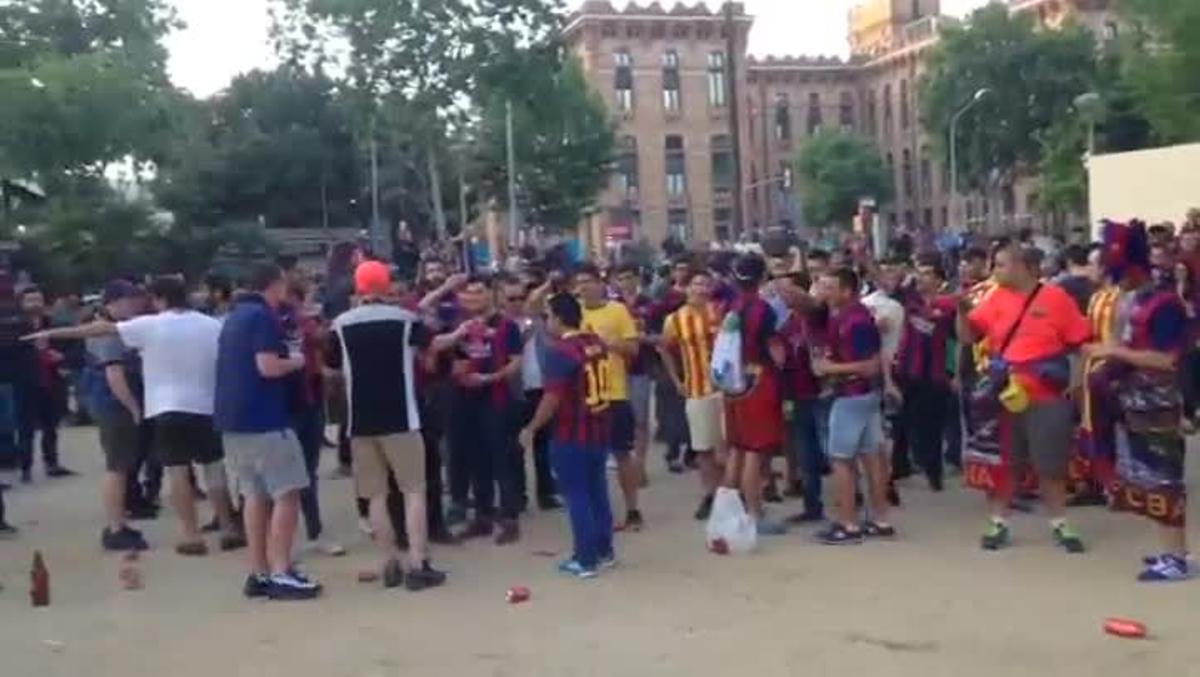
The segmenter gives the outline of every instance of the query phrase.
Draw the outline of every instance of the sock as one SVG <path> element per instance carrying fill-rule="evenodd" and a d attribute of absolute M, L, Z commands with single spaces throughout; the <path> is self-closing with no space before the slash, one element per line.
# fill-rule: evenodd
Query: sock
<path fill-rule="evenodd" d="M 1067 522 L 1066 518 L 1062 517 L 1057 518 L 1052 518 L 1050 521 L 1050 526 L 1056 530 L 1066 526 Z"/>
<path fill-rule="evenodd" d="M 1001 517 L 993 516 L 990 521 L 995 525 L 1001 527 L 1006 526 L 1006 522 L 1005 518 Z"/>

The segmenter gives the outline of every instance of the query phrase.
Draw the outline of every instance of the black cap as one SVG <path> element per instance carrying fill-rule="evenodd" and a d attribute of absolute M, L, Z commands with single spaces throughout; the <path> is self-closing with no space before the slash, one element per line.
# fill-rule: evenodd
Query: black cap
<path fill-rule="evenodd" d="M 103 290 L 102 299 L 103 304 L 107 304 L 127 298 L 132 298 L 139 295 L 139 291 L 135 285 L 128 281 L 123 279 L 115 279 L 107 284 Z"/>

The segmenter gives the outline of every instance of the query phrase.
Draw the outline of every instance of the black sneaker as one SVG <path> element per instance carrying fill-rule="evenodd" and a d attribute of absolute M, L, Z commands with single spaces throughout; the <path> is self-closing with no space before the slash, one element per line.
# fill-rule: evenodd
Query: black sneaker
<path fill-rule="evenodd" d="M 55 465 L 46 469 L 46 476 L 52 478 L 62 478 L 76 476 L 79 474 L 63 466 Z"/>
<path fill-rule="evenodd" d="M 201 533 L 215 533 L 221 531 L 221 526 L 218 518 L 214 516 L 211 520 L 200 528 Z"/>
<path fill-rule="evenodd" d="M 382 573 L 382 579 L 384 587 L 388 589 L 398 587 L 404 584 L 405 580 L 404 570 L 399 561 L 392 559 L 384 566 Z"/>
<path fill-rule="evenodd" d="M 247 598 L 263 598 L 268 596 L 268 588 L 270 581 L 268 576 L 260 574 L 252 574 L 247 577 L 243 587 L 243 595 Z"/>
<path fill-rule="evenodd" d="M 860 545 L 863 541 L 863 532 L 858 530 L 852 531 L 837 523 L 833 523 L 826 529 L 817 533 L 816 537 L 822 543 L 828 545 Z"/>
<path fill-rule="evenodd" d="M 273 600 L 307 600 L 316 598 L 321 592 L 320 585 L 304 577 L 292 573 L 271 575 L 266 584 L 266 595 Z"/>
<path fill-rule="evenodd" d="M 700 522 L 708 519 L 711 513 L 714 499 L 713 495 L 707 495 L 702 500 L 693 517 Z"/>
<path fill-rule="evenodd" d="M 630 510 L 627 513 L 624 525 L 624 530 L 637 532 L 642 530 L 644 527 L 644 520 L 639 510 Z"/>
<path fill-rule="evenodd" d="M 102 532 L 101 544 L 104 550 L 113 552 L 144 551 L 148 549 L 148 545 L 142 533 L 126 526 L 116 531 L 106 528 Z"/>
<path fill-rule="evenodd" d="M 498 530 L 495 539 L 495 544 L 500 546 L 512 544 L 520 540 L 520 530 L 519 523 L 514 519 L 507 519 L 498 521 Z"/>
<path fill-rule="evenodd" d="M 14 539 L 19 535 L 19 530 L 15 527 L 5 522 L 0 522 L 0 540 L 9 540 Z"/>
<path fill-rule="evenodd" d="M 687 470 L 682 462 L 677 460 L 673 460 L 668 462 L 667 467 L 668 471 L 672 474 L 682 474 Z"/>
<path fill-rule="evenodd" d="M 928 478 L 929 487 L 932 492 L 939 493 L 944 491 L 944 482 L 942 476 L 936 475 L 930 475 Z"/>
<path fill-rule="evenodd" d="M 1069 525 L 1064 523 L 1053 529 L 1053 537 L 1057 545 L 1061 547 L 1067 552 L 1073 554 L 1078 554 L 1086 552 L 1086 548 L 1080 535 Z"/>
<path fill-rule="evenodd" d="M 891 525 L 881 525 L 871 521 L 867 521 L 862 526 L 862 531 L 865 536 L 869 538 L 894 538 L 896 535 L 896 529 Z"/>
<path fill-rule="evenodd" d="M 468 524 L 468 526 L 459 534 L 459 538 L 465 540 L 476 538 L 490 537 L 494 529 L 493 521 L 485 518 L 477 518 Z"/>
<path fill-rule="evenodd" d="M 982 549 L 990 551 L 996 551 L 1008 547 L 1011 543 L 1011 534 L 1008 525 L 991 521 L 987 529 L 981 539 L 981 545 Z"/>
<path fill-rule="evenodd" d="M 442 586 L 446 579 L 446 574 L 431 567 L 429 563 L 425 562 L 420 569 L 408 572 L 405 577 L 405 586 L 407 590 L 414 592 L 420 591 L 428 588 Z"/>
<path fill-rule="evenodd" d="M 561 502 L 554 496 L 538 497 L 538 506 L 540 510 L 547 511 L 558 510 L 563 507 Z"/>

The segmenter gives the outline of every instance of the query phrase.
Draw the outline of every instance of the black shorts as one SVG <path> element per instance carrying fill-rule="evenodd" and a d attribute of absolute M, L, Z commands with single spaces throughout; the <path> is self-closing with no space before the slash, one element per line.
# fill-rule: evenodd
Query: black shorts
<path fill-rule="evenodd" d="M 215 431 L 212 416 L 180 412 L 167 412 L 153 418 L 154 451 L 163 467 L 183 466 L 193 463 L 205 465 L 221 461 L 224 455 L 220 437 Z"/>
<path fill-rule="evenodd" d="M 140 428 L 127 413 L 122 413 L 104 417 L 97 420 L 101 447 L 105 456 L 105 471 L 116 473 L 126 473 L 136 466 L 140 456 Z"/>
<path fill-rule="evenodd" d="M 610 427 L 610 447 L 613 454 L 618 457 L 625 457 L 633 450 L 636 424 L 633 407 L 628 400 L 611 402 L 608 411 Z"/>

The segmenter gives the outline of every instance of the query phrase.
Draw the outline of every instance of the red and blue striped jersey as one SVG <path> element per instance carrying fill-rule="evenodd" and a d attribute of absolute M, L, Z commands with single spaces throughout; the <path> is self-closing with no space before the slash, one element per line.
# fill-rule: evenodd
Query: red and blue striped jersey
<path fill-rule="evenodd" d="M 861 362 L 879 355 L 881 348 L 881 337 L 872 315 L 859 301 L 853 301 L 831 315 L 828 335 L 830 342 L 830 360 L 838 364 Z M 832 383 L 835 395 L 839 397 L 857 396 L 867 394 L 878 388 L 880 379 L 857 376 L 839 376 L 834 378 Z"/>
<path fill-rule="evenodd" d="M 602 451 L 608 448 L 610 423 L 607 379 L 611 378 L 607 350 L 599 337 L 591 333 L 570 333 L 552 342 L 547 349 L 544 361 L 545 390 L 558 396 L 559 402 L 552 424 L 552 438 L 554 442 Z"/>
<path fill-rule="evenodd" d="M 927 301 L 918 295 L 911 298 L 905 309 L 905 319 L 894 372 L 902 382 L 922 381 L 943 384 L 949 380 L 946 369 L 948 347 L 954 331 L 954 322 L 957 309 L 957 298 L 943 294 Z"/>

